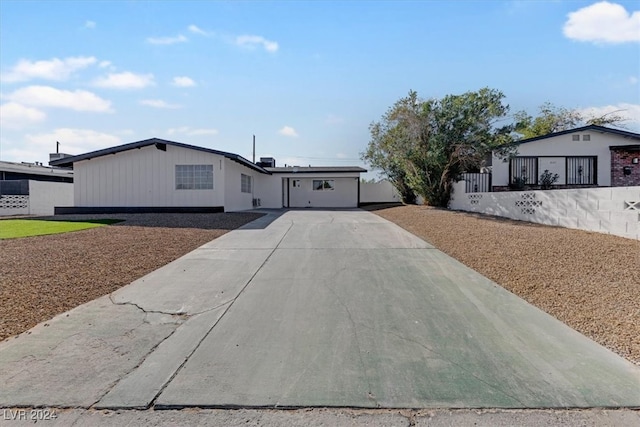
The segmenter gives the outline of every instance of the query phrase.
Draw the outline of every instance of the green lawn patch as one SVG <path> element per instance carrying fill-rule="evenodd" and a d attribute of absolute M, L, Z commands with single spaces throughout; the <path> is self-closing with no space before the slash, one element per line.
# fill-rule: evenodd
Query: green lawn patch
<path fill-rule="evenodd" d="M 56 234 L 94 228 L 123 221 L 116 219 L 82 220 L 78 221 L 44 220 L 29 219 L 9 219 L 5 220 L 0 220 L 0 239 L 27 237 L 43 235 Z"/>

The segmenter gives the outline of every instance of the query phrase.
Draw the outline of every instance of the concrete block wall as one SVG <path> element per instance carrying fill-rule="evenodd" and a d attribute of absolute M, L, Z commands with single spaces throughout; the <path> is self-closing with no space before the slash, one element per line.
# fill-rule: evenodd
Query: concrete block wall
<path fill-rule="evenodd" d="M 39 181 L 29 180 L 29 195 L 19 196 L 0 196 L 0 216 L 33 215 L 45 216 L 54 214 L 54 207 L 59 206 L 73 206 L 73 183 Z"/>
<path fill-rule="evenodd" d="M 476 193 L 465 193 L 465 184 L 463 180 L 454 185 L 454 191 L 450 203 L 450 209 L 482 213 L 531 222 L 604 233 L 640 240 L 640 186 L 558 190 L 548 190 Z"/>

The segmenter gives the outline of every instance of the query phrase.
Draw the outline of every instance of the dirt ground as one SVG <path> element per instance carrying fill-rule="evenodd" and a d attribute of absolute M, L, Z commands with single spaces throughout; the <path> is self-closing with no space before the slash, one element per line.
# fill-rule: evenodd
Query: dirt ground
<path fill-rule="evenodd" d="M 389 208 L 369 207 L 372 211 L 413 233 L 527 301 L 557 318 L 578 331 L 640 366 L 640 241 L 597 233 L 541 225 L 469 213 L 457 212 L 423 206 L 400 206 Z"/>
<path fill-rule="evenodd" d="M 255 213 L 221 213 L 217 214 L 123 214 L 83 216 L 66 216 L 61 219 L 106 218 L 117 218 L 126 220 L 117 224 L 81 231 L 52 235 L 0 240 L 0 340 L 20 333 L 58 314 L 99 297 L 108 294 L 212 240 L 261 216 Z"/>

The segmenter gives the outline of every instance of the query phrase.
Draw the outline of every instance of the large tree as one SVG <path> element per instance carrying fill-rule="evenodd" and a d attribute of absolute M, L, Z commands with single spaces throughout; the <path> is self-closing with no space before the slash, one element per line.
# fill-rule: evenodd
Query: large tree
<path fill-rule="evenodd" d="M 465 171 L 479 167 L 494 149 L 507 151 L 513 129 L 512 125 L 496 126 L 507 116 L 509 106 L 503 104 L 504 95 L 499 91 L 487 88 L 474 92 L 468 92 L 461 95 L 448 95 L 441 99 L 420 100 L 416 92 L 411 91 L 408 96 L 397 101 L 382 117 L 379 122 L 374 122 L 370 127 L 372 138 L 366 151 L 362 154 L 362 158 L 375 168 L 381 169 L 395 184 L 399 175 L 403 184 L 420 196 L 430 205 L 446 207 L 449 201 L 453 182 Z"/>
<path fill-rule="evenodd" d="M 585 114 L 575 109 L 567 109 L 562 107 L 558 107 L 549 102 L 540 105 L 538 115 L 534 117 L 528 114 L 524 111 L 520 111 L 514 114 L 515 124 L 515 131 L 521 139 L 526 139 L 575 128 L 580 126 L 592 124 L 601 126 L 610 125 L 615 125 L 620 127 L 627 118 L 620 114 L 622 111 L 615 111 L 598 116 Z"/>

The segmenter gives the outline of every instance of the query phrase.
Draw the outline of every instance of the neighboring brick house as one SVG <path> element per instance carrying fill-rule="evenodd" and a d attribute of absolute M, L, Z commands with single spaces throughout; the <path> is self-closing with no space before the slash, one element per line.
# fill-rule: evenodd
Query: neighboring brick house
<path fill-rule="evenodd" d="M 580 188 L 640 185 L 640 148 L 640 134 L 623 130 L 594 125 L 586 126 L 522 140 L 515 143 L 517 154 L 510 158 L 502 158 L 494 153 L 492 161 L 491 191 L 503 191 L 513 189 L 540 189 L 542 173 L 547 170 L 552 174 L 558 174 L 558 180 L 554 183 L 553 188 Z"/>
<path fill-rule="evenodd" d="M 610 146 L 611 156 L 611 186 L 640 186 L 640 145 L 629 145 L 625 146 Z"/>

